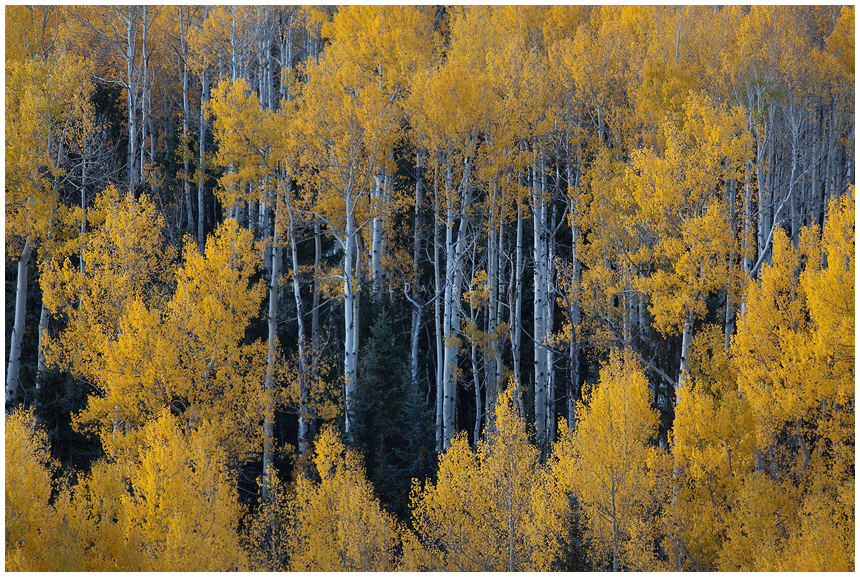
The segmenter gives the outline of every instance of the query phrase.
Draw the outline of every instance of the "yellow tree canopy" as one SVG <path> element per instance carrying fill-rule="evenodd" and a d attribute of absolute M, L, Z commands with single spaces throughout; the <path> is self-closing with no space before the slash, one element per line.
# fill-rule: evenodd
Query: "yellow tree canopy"
<path fill-rule="evenodd" d="M 290 503 L 290 518 L 289 543 L 287 547 L 291 571 L 390 571 L 395 569 L 396 553 L 400 540 L 398 526 L 393 516 L 382 509 L 366 476 L 360 455 L 353 449 L 347 449 L 331 427 L 322 431 L 315 441 L 313 464 L 321 481 L 315 482 L 303 474 L 297 481 L 294 500 Z"/>

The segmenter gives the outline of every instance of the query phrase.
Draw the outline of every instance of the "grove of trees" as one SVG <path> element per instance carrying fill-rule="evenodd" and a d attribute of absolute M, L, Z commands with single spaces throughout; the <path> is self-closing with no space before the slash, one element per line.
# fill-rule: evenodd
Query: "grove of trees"
<path fill-rule="evenodd" d="M 6 414 L 5 418 L 6 570 L 470 571 L 609 570 L 854 571 L 855 368 L 854 343 L 855 214 L 854 13 L 853 6 L 468 6 L 6 6 L 5 71 Z"/>

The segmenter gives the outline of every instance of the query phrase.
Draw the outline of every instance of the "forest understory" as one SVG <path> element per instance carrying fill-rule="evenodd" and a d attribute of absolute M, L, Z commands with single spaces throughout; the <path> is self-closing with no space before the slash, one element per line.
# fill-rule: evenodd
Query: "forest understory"
<path fill-rule="evenodd" d="M 854 7 L 380 6 L 7 6 L 5 49 L 5 467 L 6 571 L 424 571 L 854 571 L 855 389 L 855 100 Z"/>

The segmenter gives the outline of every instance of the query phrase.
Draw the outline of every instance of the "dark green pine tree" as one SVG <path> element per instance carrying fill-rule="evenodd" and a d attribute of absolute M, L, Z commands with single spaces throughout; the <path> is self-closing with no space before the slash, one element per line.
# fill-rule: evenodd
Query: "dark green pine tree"
<path fill-rule="evenodd" d="M 359 358 L 358 377 L 351 415 L 351 443 L 363 452 L 368 475 L 383 505 L 405 521 L 409 513 L 409 496 L 412 478 L 423 478 L 433 473 L 435 465 L 435 455 L 431 443 L 433 439 L 429 410 L 423 405 L 411 383 L 407 350 L 403 340 L 394 335 L 390 315 L 383 309 L 376 317 L 371 328 L 371 335 L 362 348 Z"/>
<path fill-rule="evenodd" d="M 581 508 L 577 497 L 571 493 L 568 498 L 569 502 L 569 510 L 565 520 L 566 533 L 559 537 L 560 548 L 553 563 L 553 570 L 569 572 L 592 572 L 594 568 L 588 557 L 590 539 L 586 534 L 586 522 L 585 515 Z"/>

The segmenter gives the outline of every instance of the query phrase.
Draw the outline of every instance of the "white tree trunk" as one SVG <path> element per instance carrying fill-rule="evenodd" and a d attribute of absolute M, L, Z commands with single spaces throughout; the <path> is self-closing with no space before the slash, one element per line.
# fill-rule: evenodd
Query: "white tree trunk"
<path fill-rule="evenodd" d="M 269 477 L 273 460 L 274 387 L 274 371 L 276 348 L 278 299 L 281 255 L 281 232 L 276 225 L 272 240 L 275 254 L 272 265 L 269 288 L 268 333 L 268 349 L 266 379 L 265 383 L 266 399 L 266 411 L 264 424 L 262 497 L 264 501 L 268 501 L 270 481 Z M 281 208 L 280 198 L 276 203 L 276 221 Z"/>
<path fill-rule="evenodd" d="M 499 251 L 496 225 L 498 218 L 498 178 L 496 178 L 492 185 L 490 204 L 487 243 L 487 270 L 488 292 L 487 325 L 489 357 L 486 361 L 486 403 L 488 418 L 494 411 L 500 385 L 499 373 L 497 368 L 501 363 L 500 344 L 496 334 L 499 324 L 498 294 L 499 290 Z"/>
<path fill-rule="evenodd" d="M 385 201 L 384 196 L 385 174 L 384 170 L 375 175 L 375 189 L 372 197 L 372 201 L 374 208 L 374 214 L 372 222 L 372 228 L 371 265 L 373 289 L 373 298 L 380 301 L 382 294 L 382 261 L 383 239 L 383 223 L 382 212 Z"/>
<path fill-rule="evenodd" d="M 678 386 L 676 390 L 675 401 L 676 406 L 677 406 L 686 390 L 688 382 L 689 356 L 691 349 L 692 335 L 694 318 L 694 314 L 690 312 L 683 325 L 682 342 L 682 346 L 679 373 L 678 382 Z"/>
<path fill-rule="evenodd" d="M 548 241 L 546 295 L 545 334 L 548 343 L 552 337 L 554 329 L 554 314 L 555 296 L 554 292 L 555 282 L 555 238 L 554 233 L 557 214 L 555 202 L 553 202 L 552 215 L 549 230 L 551 235 Z M 554 366 L 555 362 L 554 350 L 547 348 L 547 369 L 548 373 L 547 384 L 546 416 L 547 448 L 555 440 L 555 414 L 556 382 Z"/>
<path fill-rule="evenodd" d="M 512 271 L 512 280 L 509 298 L 514 300 L 513 305 L 510 309 L 510 326 L 515 387 L 515 396 L 520 416 L 524 418 L 525 412 L 521 381 L 522 377 L 520 357 L 521 349 L 522 295 L 523 251 L 523 227 L 522 208 L 518 205 L 517 214 L 517 228 L 515 265 Z"/>
<path fill-rule="evenodd" d="M 133 192 L 137 183 L 136 153 L 137 135 L 136 92 L 137 88 L 134 78 L 134 67 L 136 39 L 136 33 L 135 22 L 137 18 L 137 6 L 128 6 L 127 35 L 127 46 L 125 54 L 127 69 L 127 109 L 128 131 L 128 183 L 129 191 Z"/>
<path fill-rule="evenodd" d="M 532 198 L 534 233 L 533 249 L 534 271 L 534 401 L 538 445 L 543 452 L 547 441 L 547 427 L 548 361 L 546 343 L 547 336 L 546 331 L 547 327 L 546 318 L 548 310 L 547 291 L 548 276 L 547 265 L 547 211 L 545 193 L 545 178 L 542 162 L 535 167 L 533 175 L 533 194 Z"/>
<path fill-rule="evenodd" d="M 191 191 L 190 158 L 189 141 L 190 143 L 189 126 L 190 107 L 189 98 L 189 86 L 188 47 L 185 32 L 185 12 L 183 6 L 179 6 L 180 47 L 182 52 L 183 80 L 182 90 L 183 106 L 182 114 L 183 118 L 183 144 L 182 148 L 184 175 L 184 191 L 187 213 L 188 230 L 191 235 L 196 238 L 196 229 L 194 220 Z"/>
<path fill-rule="evenodd" d="M 434 191 L 437 205 L 434 211 L 434 278 L 436 291 L 435 312 L 436 358 L 437 362 L 436 371 L 436 449 L 438 453 L 443 447 L 443 436 L 444 372 L 443 330 L 442 321 L 442 298 L 439 298 L 442 287 L 441 276 L 441 260 L 438 216 L 439 212 L 439 206 L 438 187 Z"/>
<path fill-rule="evenodd" d="M 205 147 L 206 129 L 205 106 L 209 98 L 209 81 L 205 68 L 201 76 L 201 96 L 200 119 L 199 142 L 198 178 L 197 189 L 198 216 L 197 235 L 198 247 L 202 255 L 205 247 L 204 222 L 204 197 L 205 175 Z"/>
<path fill-rule="evenodd" d="M 413 387 L 417 393 L 418 387 L 418 341 L 424 305 L 418 305 L 419 293 L 419 272 L 421 225 L 421 207 L 423 203 L 423 151 L 420 147 L 416 153 L 416 189 L 413 246 L 413 284 L 412 288 L 413 298 L 413 304 L 411 330 L 411 377 Z"/>
<path fill-rule="evenodd" d="M 445 225 L 446 233 L 446 283 L 444 291 L 443 333 L 444 339 L 443 376 L 443 449 L 447 449 L 450 445 L 454 430 L 454 416 L 456 401 L 456 375 L 459 352 L 459 344 L 457 337 L 460 320 L 459 285 L 462 279 L 458 264 L 453 236 L 454 228 L 454 220 L 453 209 L 449 199 Z"/>
<path fill-rule="evenodd" d="M 28 265 L 34 248 L 28 235 L 18 262 L 15 315 L 13 331 L 11 337 L 9 358 L 6 379 L 5 404 L 8 410 L 17 400 L 17 396 L 20 385 L 20 361 L 22 344 L 25 327 L 26 303 L 28 280 Z"/>
<path fill-rule="evenodd" d="M 300 405 L 298 431 L 298 444 L 300 453 L 305 454 L 309 448 L 309 425 L 310 415 L 309 406 L 310 402 L 307 378 L 306 348 L 306 342 L 303 304 L 300 291 L 299 276 L 299 262 L 296 232 L 297 225 L 295 210 L 292 204 L 291 180 L 287 179 L 285 192 L 289 221 L 289 235 L 291 247 L 293 283 L 293 291 L 297 313 L 298 331 L 298 373 L 300 393 Z M 280 259 L 280 247 L 275 246 L 277 251 L 273 256 L 273 268 Z M 276 213 L 276 228 L 278 218 Z"/>
<path fill-rule="evenodd" d="M 140 182 L 145 183 L 145 156 L 147 140 L 147 129 L 150 128 L 150 106 L 150 90 L 148 74 L 148 64 L 149 58 L 147 42 L 148 32 L 148 6 L 144 5 L 142 8 L 143 12 L 142 16 L 141 53 L 143 64 L 143 75 L 141 100 L 141 122 L 140 131 L 141 133 L 139 155 Z"/>
<path fill-rule="evenodd" d="M 496 256 L 497 264 L 496 273 L 497 277 L 495 283 L 497 294 L 495 314 L 497 331 L 502 321 L 503 315 L 503 309 L 506 305 L 505 300 L 505 291 L 504 274 L 505 270 L 504 261 L 502 258 L 504 243 L 504 219 L 499 217 L 499 230 L 497 242 Z M 490 416 L 494 415 L 495 405 L 499 393 L 504 385 L 504 364 L 502 358 L 502 350 L 500 341 L 497 339 L 494 341 L 497 361 L 495 367 L 496 397 L 493 404 L 490 408 Z"/>
<path fill-rule="evenodd" d="M 350 181 L 345 193 L 346 220 L 344 244 L 345 248 L 344 263 L 345 350 L 345 431 L 348 436 L 351 429 L 350 414 L 353 408 L 353 397 L 356 389 L 357 379 L 358 333 L 359 291 L 360 255 L 358 250 L 354 220 L 354 212 L 355 206 L 352 196 L 352 188 L 354 180 L 351 173 Z"/>
<path fill-rule="evenodd" d="M 574 196 L 577 192 L 573 185 L 572 172 L 568 165 L 568 199 L 571 207 L 570 211 L 573 216 L 572 227 L 572 249 L 571 258 L 570 297 L 568 303 L 568 313 L 571 324 L 571 330 L 569 351 L 570 359 L 570 374 L 568 380 L 569 389 L 567 394 L 568 408 L 568 424 L 572 431 L 576 429 L 577 416 L 576 411 L 576 402 L 579 398 L 579 344 L 576 330 L 580 322 L 580 307 L 578 294 L 580 282 L 581 267 L 578 254 L 581 235 L 579 227 L 576 223 L 577 209 L 577 202 Z"/>
<path fill-rule="evenodd" d="M 454 215 L 451 185 L 452 176 L 450 162 L 446 174 L 447 209 L 446 228 L 446 281 L 443 326 L 445 341 L 443 373 L 444 377 L 443 420 L 443 449 L 448 448 L 455 433 L 455 422 L 458 360 L 460 348 L 461 296 L 463 280 L 462 262 L 466 246 L 466 237 L 469 220 L 467 210 L 471 203 L 470 159 L 467 158 L 462 180 L 459 213 L 459 224 L 456 242 L 453 238 L 454 230 Z"/>

